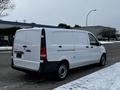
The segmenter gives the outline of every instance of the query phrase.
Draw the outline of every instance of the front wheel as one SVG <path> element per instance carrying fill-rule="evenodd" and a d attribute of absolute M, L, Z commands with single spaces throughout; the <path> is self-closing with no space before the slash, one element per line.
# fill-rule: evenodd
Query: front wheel
<path fill-rule="evenodd" d="M 105 66 L 106 64 L 106 56 L 104 55 L 102 55 L 99 63 L 100 66 Z"/>
<path fill-rule="evenodd" d="M 63 64 L 60 64 L 57 70 L 56 75 L 57 79 L 59 80 L 63 80 L 67 77 L 68 73 L 68 66 L 66 64 L 62 63 Z"/>

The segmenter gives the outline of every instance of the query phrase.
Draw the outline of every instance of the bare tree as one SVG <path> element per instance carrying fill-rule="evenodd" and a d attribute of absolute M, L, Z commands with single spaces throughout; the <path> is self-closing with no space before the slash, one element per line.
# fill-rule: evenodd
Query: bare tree
<path fill-rule="evenodd" d="M 12 0 L 0 0 L 0 17 L 3 16 L 9 15 L 8 14 L 8 12 L 7 11 L 11 9 L 14 9 L 15 5 L 13 4 Z"/>
<path fill-rule="evenodd" d="M 71 29 L 71 26 L 63 23 L 61 23 L 57 26 L 61 28 Z"/>

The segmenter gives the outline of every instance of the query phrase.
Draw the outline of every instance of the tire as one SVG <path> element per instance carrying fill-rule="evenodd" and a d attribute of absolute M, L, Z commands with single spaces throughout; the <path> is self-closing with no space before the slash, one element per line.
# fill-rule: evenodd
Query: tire
<path fill-rule="evenodd" d="M 64 63 L 63 63 L 59 65 L 56 73 L 56 79 L 59 80 L 63 80 L 67 77 L 68 73 L 68 66 Z"/>
<path fill-rule="evenodd" d="M 102 55 L 99 63 L 100 66 L 105 66 L 106 64 L 106 55 Z"/>

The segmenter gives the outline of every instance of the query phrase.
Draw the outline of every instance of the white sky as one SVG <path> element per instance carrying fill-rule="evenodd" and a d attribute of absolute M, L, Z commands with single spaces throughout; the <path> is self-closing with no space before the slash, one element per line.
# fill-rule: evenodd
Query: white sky
<path fill-rule="evenodd" d="M 23 22 L 23 20 L 25 20 L 30 23 L 33 22 L 41 24 L 53 25 L 57 25 L 60 23 L 66 23 L 72 25 L 72 26 L 76 24 L 83 26 L 85 25 L 86 20 L 86 16 L 89 11 L 93 9 L 97 9 L 97 11 L 93 12 L 89 15 L 89 18 L 88 25 L 100 25 L 113 27 L 118 29 L 119 31 L 120 29 L 120 10 L 119 12 L 120 6 L 120 0 L 14 0 L 14 2 L 16 5 L 15 9 L 9 13 L 10 15 L 6 17 L 2 18 L 3 20 L 18 21 Z"/>

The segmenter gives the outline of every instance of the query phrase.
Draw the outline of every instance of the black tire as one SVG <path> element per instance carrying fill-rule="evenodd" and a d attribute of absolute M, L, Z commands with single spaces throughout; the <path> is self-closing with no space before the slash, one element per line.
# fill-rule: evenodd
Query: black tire
<path fill-rule="evenodd" d="M 57 71 L 55 75 L 56 75 L 56 79 L 59 80 L 63 80 L 67 77 L 68 73 L 68 65 L 64 63 L 61 63 L 58 67 Z"/>
<path fill-rule="evenodd" d="M 106 55 L 102 55 L 99 63 L 100 66 L 105 66 L 106 64 Z"/>

